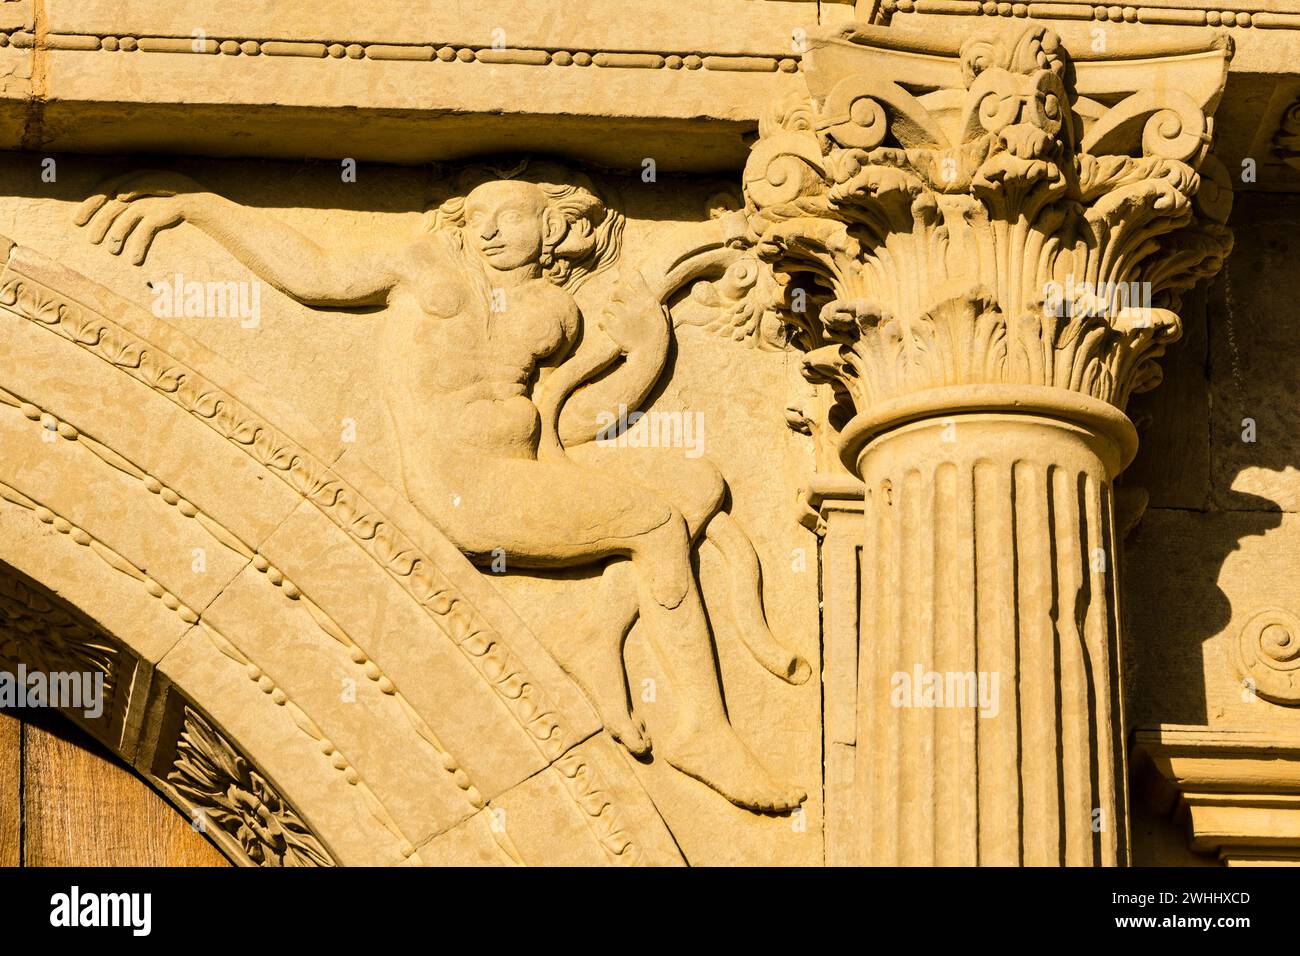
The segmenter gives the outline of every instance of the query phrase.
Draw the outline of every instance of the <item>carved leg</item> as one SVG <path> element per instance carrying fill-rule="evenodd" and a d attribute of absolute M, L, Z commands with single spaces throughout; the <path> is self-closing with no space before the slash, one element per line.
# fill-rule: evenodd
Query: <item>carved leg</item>
<path fill-rule="evenodd" d="M 440 512 L 439 524 L 451 540 L 469 556 L 484 558 L 500 548 L 517 567 L 557 568 L 578 566 L 613 557 L 631 556 L 638 610 L 679 705 L 677 726 L 668 741 L 658 731 L 659 750 L 668 763 L 707 784 L 738 805 L 759 810 L 789 810 L 806 798 L 804 791 L 775 782 L 737 736 L 727 720 L 717 676 L 711 636 L 692 567 L 690 530 L 684 517 L 644 487 L 565 462 L 500 459 L 459 460 L 465 471 L 455 483 L 461 505 Z M 612 706 L 613 666 L 631 612 L 610 613 L 618 625 L 592 642 L 591 658 L 569 655 L 574 672 L 583 674 L 604 715 L 631 738 L 632 722 L 619 723 L 620 709 Z M 424 493 L 424 500 L 448 500 L 453 489 L 440 474 L 431 474 L 439 483 Z M 622 569 L 607 583 L 613 593 Z M 538 489 L 546 489 L 546 499 L 538 501 Z M 625 682 L 618 685 L 626 700 Z M 592 528 L 604 533 L 594 538 Z"/>
<path fill-rule="evenodd" d="M 607 731 L 633 755 L 642 756 L 649 752 L 651 744 L 644 722 L 630 704 L 623 650 L 625 639 L 639 613 L 635 573 L 631 563 L 625 560 L 613 560 L 605 566 L 596 598 L 583 609 L 563 645 L 552 648 L 558 663 L 582 688 L 600 715 Z"/>
<path fill-rule="evenodd" d="M 716 547 L 723 559 L 729 576 L 729 595 L 731 608 L 745 645 L 757 662 L 772 674 L 791 684 L 805 683 L 812 671 L 807 662 L 781 645 L 768 626 L 763 608 L 761 566 L 757 555 L 747 535 L 727 512 L 718 512 L 705 527 L 705 539 Z"/>
<path fill-rule="evenodd" d="M 656 600 L 652 583 L 638 571 L 641 615 L 648 629 L 653 649 L 671 684 L 678 705 L 677 725 L 666 741 L 661 734 L 659 752 L 669 764 L 712 787 L 736 805 L 760 811 L 781 812 L 796 808 L 807 797 L 805 790 L 776 781 L 739 738 L 726 718 L 707 622 L 694 578 L 682 601 L 671 608 Z M 688 528 L 680 518 L 637 540 L 633 559 L 658 552 L 656 563 L 680 559 L 689 567 Z"/>

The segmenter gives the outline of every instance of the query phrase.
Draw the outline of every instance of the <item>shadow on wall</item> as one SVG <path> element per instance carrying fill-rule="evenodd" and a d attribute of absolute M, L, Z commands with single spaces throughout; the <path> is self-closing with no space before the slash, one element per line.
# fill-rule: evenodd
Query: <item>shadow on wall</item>
<path fill-rule="evenodd" d="M 1300 274 L 1300 196 L 1240 196 L 1232 213 L 1237 247 L 1217 279 L 1185 300 L 1185 337 L 1164 360 L 1165 382 L 1153 392 L 1135 399 L 1130 411 L 1143 437 L 1139 456 L 1122 481 L 1147 488 L 1151 497 L 1148 511 L 1126 542 L 1124 561 L 1126 704 L 1129 728 L 1175 723 L 1258 729 L 1288 721 L 1292 712 L 1271 706 L 1240 712 L 1241 676 L 1232 668 L 1232 645 L 1250 617 L 1270 606 L 1300 613 L 1300 589 L 1289 579 L 1300 548 L 1300 527 L 1289 516 L 1300 509 L 1300 315 L 1296 315 L 1294 285 Z"/>
<path fill-rule="evenodd" d="M 1238 650 L 1260 650 L 1243 637 L 1253 617 L 1270 607 L 1300 614 L 1300 576 L 1294 573 L 1300 549 L 1300 441 L 1300 323 L 1294 290 L 1300 267 L 1300 196 L 1238 195 L 1232 216 L 1237 246 L 1217 279 L 1185 300 L 1185 335 L 1164 360 L 1165 382 L 1152 393 L 1135 398 L 1129 411 L 1143 439 L 1138 457 L 1121 482 L 1150 491 L 1149 509 L 1127 540 L 1122 566 L 1126 724 L 1132 730 L 1173 723 L 1300 736 L 1300 708 L 1272 704 L 1252 693 L 1238 664 Z M 1183 826 L 1147 804 L 1138 788 L 1133 791 L 1130 819 L 1135 863 L 1146 865 L 1217 865 L 1215 856 L 1190 852 Z"/>

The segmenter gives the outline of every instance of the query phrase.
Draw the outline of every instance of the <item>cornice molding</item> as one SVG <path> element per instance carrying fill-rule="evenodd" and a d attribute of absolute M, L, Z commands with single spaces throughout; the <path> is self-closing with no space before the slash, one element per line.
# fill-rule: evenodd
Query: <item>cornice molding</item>
<path fill-rule="evenodd" d="M 1132 750 L 1146 762 L 1137 775 L 1151 804 L 1186 823 L 1192 850 L 1216 853 L 1227 865 L 1300 865 L 1300 738 L 1198 727 L 1167 726 L 1135 732 Z"/>
<path fill-rule="evenodd" d="M 244 57 L 295 57 L 312 59 L 401 61 L 434 63 L 572 67 L 606 69 L 632 69 L 739 72 L 798 72 L 801 58 L 798 54 L 747 54 L 701 50 L 652 50 L 638 51 L 397 42 L 361 42 L 339 39 L 291 39 L 241 36 L 216 38 L 86 33 L 51 33 L 40 44 L 36 35 L 25 30 L 0 32 L 0 47 L 86 52 L 161 54 Z"/>
<path fill-rule="evenodd" d="M 1142 4 L 1136 5 L 1095 4 L 1042 0 L 1033 3 L 980 0 L 883 0 L 871 22 L 880 25 L 889 25 L 896 13 L 994 18 L 1087 21 L 1167 26 L 1246 28 L 1286 30 L 1300 30 L 1300 14 L 1240 7 L 1192 8 L 1181 5 Z"/>
<path fill-rule="evenodd" d="M 457 154 L 556 149 L 604 166 L 633 168 L 653 156 L 660 171 L 720 172 L 743 164 L 746 132 L 758 121 L 759 106 L 796 89 L 807 58 L 797 35 L 858 22 L 886 26 L 891 33 L 934 36 L 954 27 L 953 16 L 981 17 L 971 27 L 1015 27 L 1034 17 L 1051 23 L 1082 60 L 1098 27 L 1104 25 L 1111 54 L 1124 59 L 1128 48 L 1152 52 L 1214 29 L 1236 38 L 1245 49 L 1232 68 L 1276 86 L 1279 101 L 1261 112 L 1258 91 L 1237 84 L 1221 110 L 1220 157 L 1231 171 L 1246 157 L 1268 168 L 1244 183 L 1246 189 L 1295 189 L 1300 181 L 1268 145 L 1293 94 L 1287 73 L 1275 69 L 1300 18 L 1270 0 L 1234 0 L 1233 10 L 1189 10 L 1160 0 L 1129 6 L 1053 2 L 983 3 L 966 0 L 861 0 L 857 3 L 745 3 L 746 21 L 730 30 L 737 8 L 721 1 L 715 10 L 689 10 L 690 31 L 677 21 L 656 30 L 631 19 L 593 26 L 568 8 L 552 34 L 512 26 L 509 34 L 494 35 L 496 11 L 486 8 L 461 21 L 435 18 L 424 31 L 394 19 L 282 18 L 279 22 L 250 7 L 196 12 L 192 19 L 140 8 L 118 17 L 97 4 L 63 12 L 38 30 L 23 3 L 0 3 L 0 147 L 57 152 L 166 152 L 334 160 L 342 141 L 357 161 L 422 163 Z M 372 117 L 359 134 L 349 118 L 356 110 Z M 548 138 L 536 135 L 537 116 L 548 117 Z M 207 22 L 206 35 L 189 31 Z"/>

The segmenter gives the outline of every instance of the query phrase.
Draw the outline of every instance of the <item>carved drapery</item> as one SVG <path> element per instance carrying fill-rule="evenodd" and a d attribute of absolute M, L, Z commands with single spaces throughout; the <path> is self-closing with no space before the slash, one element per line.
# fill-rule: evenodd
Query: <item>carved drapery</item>
<path fill-rule="evenodd" d="M 1033 25 L 1015 32 L 970 37 L 956 50 L 862 26 L 816 40 L 805 64 L 811 97 L 778 104 L 764 122 L 744 175 L 750 242 L 774 273 L 779 307 L 805 349 L 807 376 L 830 387 L 847 423 L 838 433 L 840 458 L 865 484 L 862 604 L 855 685 L 857 750 L 849 860 L 877 864 L 1116 864 L 1127 859 L 1126 806 L 1112 482 L 1136 452 L 1136 433 L 1123 412 L 1130 395 L 1159 383 L 1157 359 L 1182 330 L 1177 310 L 1182 292 L 1217 270 L 1232 244 L 1225 223 L 1232 196 L 1221 165 L 1207 155 L 1230 50 L 1225 39 L 1204 48 L 1125 59 L 1071 58 L 1051 31 Z"/>

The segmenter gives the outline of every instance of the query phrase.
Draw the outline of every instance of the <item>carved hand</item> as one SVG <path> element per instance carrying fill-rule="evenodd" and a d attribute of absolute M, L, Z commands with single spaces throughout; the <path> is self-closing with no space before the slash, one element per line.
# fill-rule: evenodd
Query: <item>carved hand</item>
<path fill-rule="evenodd" d="M 91 242 L 98 244 L 107 240 L 109 250 L 116 255 L 126 253 L 132 264 L 139 265 L 144 262 L 154 237 L 160 232 L 184 221 L 194 197 L 206 191 L 198 182 L 180 173 L 158 170 L 136 171 L 108 182 L 78 208 L 74 221 L 79 226 L 89 226 Z"/>
<path fill-rule="evenodd" d="M 635 270 L 625 270 L 596 321 L 597 326 L 617 344 L 623 353 L 632 354 L 650 345 L 656 345 L 664 338 L 667 328 L 667 319 L 664 309 L 639 272 Z"/>

